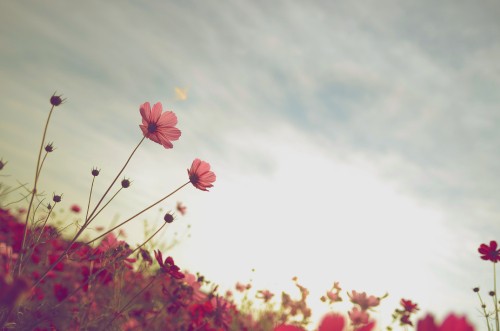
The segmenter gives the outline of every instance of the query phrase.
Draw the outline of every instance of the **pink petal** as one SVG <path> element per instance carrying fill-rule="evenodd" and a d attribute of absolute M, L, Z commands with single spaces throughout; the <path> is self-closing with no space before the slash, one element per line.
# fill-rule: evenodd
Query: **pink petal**
<path fill-rule="evenodd" d="M 345 323 L 345 320 L 343 316 L 339 314 L 333 313 L 329 313 L 324 316 L 321 321 L 318 331 L 342 331 L 344 327 Z"/>
<path fill-rule="evenodd" d="M 151 114 L 151 120 L 153 123 L 157 123 L 161 115 L 162 111 L 162 104 L 159 102 L 153 106 L 153 108 Z"/>
<path fill-rule="evenodd" d="M 140 112 L 144 122 L 145 119 L 147 121 L 145 122 L 150 122 L 151 116 L 151 110 L 149 102 L 146 102 L 140 106 Z"/>
<path fill-rule="evenodd" d="M 157 123 L 158 126 L 167 126 L 174 127 L 177 123 L 177 117 L 174 112 L 170 111 L 166 111 L 166 112 L 162 114 Z"/>
<path fill-rule="evenodd" d="M 178 129 L 174 127 L 170 127 L 166 128 L 162 128 L 158 131 L 169 140 L 173 141 L 178 140 L 181 135 L 181 131 Z"/>

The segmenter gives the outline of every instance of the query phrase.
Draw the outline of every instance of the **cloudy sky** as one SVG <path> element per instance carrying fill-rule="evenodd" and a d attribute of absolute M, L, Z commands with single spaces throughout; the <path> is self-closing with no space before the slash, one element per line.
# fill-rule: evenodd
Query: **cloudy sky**
<path fill-rule="evenodd" d="M 209 194 L 188 186 L 161 206 L 163 210 L 174 209 L 177 201 L 184 202 L 189 211 L 168 229 L 162 240 L 171 241 L 175 232 L 182 234 L 190 223 L 192 234 L 170 252 L 181 267 L 200 272 L 227 289 L 237 281 L 253 281 L 255 288 L 268 288 L 273 291 L 290 290 L 293 276 L 311 290 L 311 305 L 320 312 L 319 296 L 336 280 L 347 290 L 365 291 L 375 295 L 390 294 L 380 309 L 380 318 L 387 318 L 402 296 L 418 302 L 423 312 L 432 311 L 440 317 L 450 311 L 465 313 L 482 328 L 478 301 L 470 289 L 478 285 L 485 291 L 492 289 L 492 266 L 478 259 L 478 245 L 500 237 L 500 175 L 500 110 L 500 5 L 495 1 L 422 1 L 404 2 L 386 0 L 361 2 L 341 1 L 147 1 L 76 2 L 60 1 L 0 1 L 0 157 L 8 161 L 2 179 L 12 185 L 32 182 L 43 125 L 49 110 L 48 99 L 57 89 L 68 101 L 55 110 L 46 138 L 58 148 L 46 161 L 40 186 L 48 194 L 64 192 L 63 209 L 74 203 L 85 205 L 91 180 L 90 169 L 97 165 L 102 171 L 96 184 L 96 194 L 104 190 L 141 138 L 139 104 L 159 102 L 177 114 L 182 135 L 170 151 L 148 140 L 141 146 L 124 173 L 133 182 L 96 222 L 106 226 L 115 218 L 123 220 L 188 181 L 186 170 L 197 156 L 210 163 L 218 178 Z M 157 209 L 136 219 L 126 229 L 130 242 L 140 241 L 146 218 L 149 225 L 161 224 Z M 186 101 L 174 92 L 177 87 L 187 92 Z"/>

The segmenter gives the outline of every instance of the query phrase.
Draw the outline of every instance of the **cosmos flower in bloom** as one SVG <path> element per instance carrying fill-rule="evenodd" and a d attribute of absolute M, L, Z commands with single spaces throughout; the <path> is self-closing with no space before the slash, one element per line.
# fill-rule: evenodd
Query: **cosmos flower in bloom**
<path fill-rule="evenodd" d="M 353 290 L 351 295 L 348 294 L 350 298 L 352 303 L 357 304 L 360 306 L 363 311 L 379 305 L 380 303 L 380 298 L 378 298 L 374 296 L 367 296 L 366 292 L 359 293 Z"/>
<path fill-rule="evenodd" d="M 163 261 L 162 255 L 161 251 L 157 250 L 159 251 L 154 251 L 155 257 L 160 266 L 162 271 L 169 274 L 172 277 L 176 279 L 181 279 L 185 277 L 183 273 L 179 271 L 180 269 L 179 267 L 175 265 L 173 258 L 169 256 Z"/>
<path fill-rule="evenodd" d="M 406 312 L 411 313 L 418 311 L 419 309 L 416 303 L 414 303 L 410 300 L 401 299 L 401 301 L 400 302 Z"/>
<path fill-rule="evenodd" d="M 204 191 L 208 191 L 207 188 L 213 187 L 212 183 L 216 181 L 216 176 L 210 169 L 210 164 L 206 162 L 199 159 L 195 159 L 192 164 L 190 169 L 187 169 L 190 182 L 197 188 Z"/>
<path fill-rule="evenodd" d="M 181 135 L 181 131 L 174 126 L 177 124 L 177 116 L 171 111 L 163 112 L 162 104 L 159 102 L 154 105 L 152 110 L 148 101 L 143 104 L 140 107 L 140 111 L 142 118 L 142 123 L 140 127 L 145 137 L 161 145 L 167 149 L 173 148 L 171 141 L 178 140 Z"/>
<path fill-rule="evenodd" d="M 489 260 L 495 263 L 499 261 L 500 261 L 500 250 L 496 248 L 498 246 L 496 241 L 490 241 L 490 245 L 489 246 L 485 244 L 481 244 L 477 251 L 481 254 L 482 254 L 481 259 L 485 260 Z"/>

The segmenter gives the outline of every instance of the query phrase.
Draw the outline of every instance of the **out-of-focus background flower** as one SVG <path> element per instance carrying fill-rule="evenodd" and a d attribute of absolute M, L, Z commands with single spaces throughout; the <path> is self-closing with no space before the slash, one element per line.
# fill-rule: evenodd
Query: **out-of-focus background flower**
<path fill-rule="evenodd" d="M 169 227 L 172 233 L 182 224 L 191 223 L 191 237 L 169 253 L 182 268 L 202 272 L 224 288 L 252 279 L 255 288 L 267 288 L 276 292 L 292 288 L 292 275 L 311 290 L 312 308 L 320 315 L 319 298 L 337 279 L 345 289 L 365 290 L 372 294 L 391 293 L 379 310 L 388 316 L 402 297 L 417 301 L 423 311 L 432 311 L 441 317 L 450 310 L 466 314 L 480 326 L 481 321 L 472 287 L 479 285 L 486 291 L 492 289 L 491 265 L 479 259 L 478 244 L 500 237 L 500 175 L 500 109 L 500 5 L 496 2 L 421 1 L 404 3 L 387 0 L 363 2 L 337 1 L 254 1 L 250 2 L 150 1 L 73 2 L 6 1 L 0 2 L 0 156 L 9 162 L 2 172 L 11 184 L 33 182 L 38 146 L 54 89 L 68 100 L 56 110 L 46 138 L 57 148 L 46 161 L 40 186 L 48 193 L 65 192 L 61 207 L 85 206 L 94 166 L 102 170 L 96 182 L 96 195 L 107 186 L 141 137 L 139 104 L 158 101 L 177 114 L 182 135 L 171 151 L 147 140 L 124 173 L 133 183 L 96 222 L 105 226 L 114 218 L 127 218 L 188 180 L 186 170 L 196 156 L 209 162 L 218 178 L 210 193 L 187 187 L 161 206 L 165 210 L 174 209 L 178 200 L 187 205 L 187 214 Z M 130 243 L 140 242 L 144 220 L 162 222 L 156 210 L 132 222 L 126 229 Z"/>

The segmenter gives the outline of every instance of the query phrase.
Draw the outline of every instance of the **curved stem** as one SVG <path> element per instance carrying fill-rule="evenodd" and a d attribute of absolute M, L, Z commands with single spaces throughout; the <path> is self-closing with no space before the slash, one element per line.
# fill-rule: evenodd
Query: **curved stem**
<path fill-rule="evenodd" d="M 95 180 L 95 176 L 93 176 L 93 177 L 90 190 L 88 202 L 86 214 L 85 220 L 89 219 L 88 218 L 88 215 L 90 207 L 91 198 L 93 189 L 94 182 Z"/>
<path fill-rule="evenodd" d="M 123 188 L 122 186 L 110 199 L 93 217 L 89 219 L 85 218 L 88 220 L 84 224 L 85 227 L 89 225 L 102 211 L 102 210 L 106 208 L 106 207 L 117 195 Z"/>
<path fill-rule="evenodd" d="M 41 170 L 43 167 L 44 162 L 48 154 L 47 151 L 44 155 L 43 159 L 42 160 L 39 169 L 38 167 L 37 175 L 35 176 L 39 177 Z"/>
<path fill-rule="evenodd" d="M 90 244 L 99 239 L 123 225 L 125 224 L 134 218 L 140 215 L 155 206 L 163 201 L 190 183 L 190 181 L 187 182 L 169 194 L 137 213 L 128 219 L 109 230 L 101 235 L 92 240 L 88 242 L 86 242 L 86 244 Z"/>
<path fill-rule="evenodd" d="M 499 331 L 500 329 L 499 323 L 498 306 L 497 292 L 496 281 L 496 263 L 493 263 L 494 279 L 494 301 L 495 317 L 496 327 L 496 331 Z"/>
<path fill-rule="evenodd" d="M 152 235 L 142 244 L 133 250 L 129 255 L 129 256 L 133 254 L 138 250 L 140 249 L 148 242 L 157 234 L 165 227 L 167 223 L 166 222 Z"/>
<path fill-rule="evenodd" d="M 37 190 L 37 185 L 40 173 L 39 174 L 40 166 L 40 161 L 43 148 L 45 141 L 47 131 L 50 120 L 54 108 L 54 104 L 51 108 L 46 121 L 41 143 L 39 151 L 35 173 L 35 178 L 33 188 L 31 194 L 31 198 L 26 215 L 25 226 L 19 259 L 18 274 L 20 277 L 22 267 L 24 251 L 25 249 L 26 238 L 28 230 L 28 221 L 31 209 Z"/>
<path fill-rule="evenodd" d="M 122 168 L 107 189 L 89 216 L 90 219 L 94 214 L 108 193 L 119 177 L 123 172 L 125 168 L 128 164 L 130 160 L 138 148 L 142 143 L 146 137 L 144 135 L 143 137 L 139 143 L 134 149 Z M 88 219 L 86 219 L 85 222 L 86 224 Z"/>

